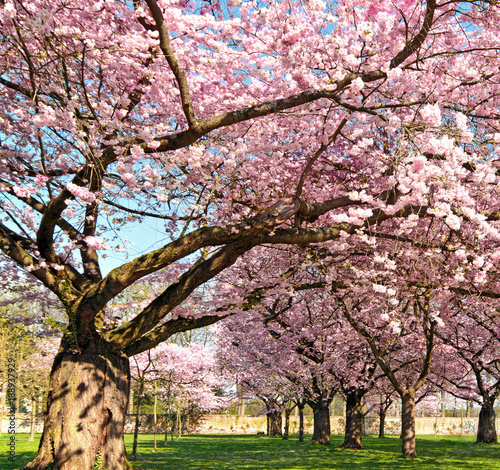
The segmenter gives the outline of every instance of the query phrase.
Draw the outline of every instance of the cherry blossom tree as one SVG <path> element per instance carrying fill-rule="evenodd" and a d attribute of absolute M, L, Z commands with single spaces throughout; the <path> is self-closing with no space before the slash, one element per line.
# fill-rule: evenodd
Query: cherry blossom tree
<path fill-rule="evenodd" d="M 385 421 L 387 413 L 394 401 L 394 397 L 396 393 L 393 386 L 387 378 L 376 381 L 370 397 L 368 397 L 368 402 L 371 408 L 376 410 L 379 416 L 379 427 L 378 438 L 385 438 Z"/>
<path fill-rule="evenodd" d="M 42 398 L 47 395 L 51 366 L 58 348 L 60 333 L 57 321 L 59 317 L 54 309 L 54 298 L 50 296 L 45 296 L 41 290 L 24 283 L 5 285 L 2 290 L 2 296 L 0 300 L 0 389 L 3 393 L 0 414 L 0 425 L 4 418 L 7 390 L 7 385 L 15 386 L 16 391 L 15 410 L 19 411 L 21 400 L 31 402 L 31 419 L 30 440 L 34 441 L 37 407 L 37 400 L 42 406 Z M 6 374 L 9 369 L 12 374 Z"/>
<path fill-rule="evenodd" d="M 147 394 L 152 395 L 163 403 L 166 411 L 166 421 L 165 444 L 167 444 L 168 422 L 169 414 L 176 414 L 178 433 L 182 432 L 181 417 L 190 413 L 202 414 L 220 409 L 227 405 L 226 400 L 222 397 L 217 396 L 216 389 L 222 385 L 221 377 L 217 376 L 215 358 L 213 352 L 203 345 L 194 343 L 184 347 L 173 343 L 163 343 L 152 350 L 144 352 L 134 357 L 134 366 L 131 374 L 137 383 L 137 406 L 132 459 L 136 457 L 142 398 Z M 172 435 L 174 431 L 174 425 L 172 425 Z"/>
<path fill-rule="evenodd" d="M 118 470 L 127 466 L 122 436 L 130 381 L 129 357 L 151 349 L 175 333 L 212 324 L 220 318 L 219 312 L 181 308 L 184 300 L 256 246 L 324 243 L 335 252 L 361 245 L 393 242 L 393 249 L 415 258 L 416 247 L 433 255 L 436 263 L 447 264 L 449 279 L 432 279 L 459 289 L 470 279 L 474 291 L 492 276 L 498 249 L 497 164 L 499 136 L 497 107 L 499 11 L 494 1 L 437 2 L 344 0 L 328 6 L 323 2 L 176 2 L 165 0 L 86 2 L 78 0 L 6 0 L 1 3 L 0 147 L 1 203 L 0 247 L 11 277 L 31 276 L 57 296 L 67 315 L 66 332 L 52 373 L 47 417 L 38 456 L 27 468 L 91 469 L 99 449 L 105 465 Z M 106 323 L 106 306 L 136 282 L 161 271 L 163 289 L 130 317 Z M 159 238 L 157 247 L 146 236 L 136 248 L 127 240 L 127 230 L 139 223 Z M 120 253 L 124 264 L 109 270 L 105 262 Z M 468 249 L 475 258 L 466 269 L 459 262 Z"/>
<path fill-rule="evenodd" d="M 344 314 L 353 327 L 367 342 L 377 363 L 391 383 L 402 400 L 402 454 L 411 458 L 416 456 L 415 425 L 415 412 L 416 394 L 425 384 L 429 373 L 434 346 L 436 326 L 439 320 L 431 313 L 430 294 L 426 291 L 420 298 L 400 300 L 392 308 L 382 310 L 384 304 L 373 307 L 376 300 L 374 296 L 363 306 L 365 299 L 351 300 L 342 300 Z M 375 315 L 379 317 L 377 322 Z"/>
<path fill-rule="evenodd" d="M 445 358 L 435 372 L 438 382 L 444 390 L 449 391 L 459 398 L 475 401 L 481 405 L 476 443 L 492 443 L 497 442 L 496 417 L 494 406 L 496 400 L 500 394 L 500 361 L 499 352 L 500 330 L 496 302 L 486 301 L 472 297 L 457 297 L 454 302 L 444 306 L 443 311 L 446 327 L 438 331 L 439 338 L 452 349 L 447 351 Z"/>
<path fill-rule="evenodd" d="M 343 393 L 347 402 L 345 448 L 361 448 L 361 400 L 373 384 L 376 363 L 364 344 L 360 342 L 357 334 L 339 313 L 339 307 L 331 309 L 330 299 L 322 297 L 321 293 L 309 291 L 297 298 L 290 296 L 284 301 L 281 294 L 268 296 L 252 309 L 253 315 L 248 314 L 237 316 L 224 322 L 224 328 L 220 329 L 218 343 L 224 345 L 220 351 L 232 368 L 237 366 L 241 374 L 249 375 L 253 380 L 259 382 L 270 373 L 286 379 L 299 389 L 305 402 L 312 408 L 314 415 L 314 430 L 311 442 L 325 444 L 330 443 L 330 422 L 329 405 L 339 391 Z M 247 362 L 239 364 L 243 355 Z"/>
<path fill-rule="evenodd" d="M 51 368 L 56 354 L 58 350 L 59 338 L 47 338 L 35 340 L 31 347 L 32 352 L 29 356 L 25 358 L 21 364 L 19 378 L 25 395 L 31 402 L 31 418 L 30 435 L 29 440 L 34 442 L 34 437 L 36 424 L 37 406 L 37 401 L 40 395 L 45 395 L 48 388 Z"/>
<path fill-rule="evenodd" d="M 274 350 L 270 338 L 262 337 L 263 330 L 251 327 L 240 329 L 240 324 L 230 321 L 215 327 L 215 333 L 216 354 L 220 372 L 224 376 L 239 387 L 241 392 L 255 396 L 264 404 L 267 426 L 266 433 L 270 437 L 283 435 L 282 415 L 287 403 L 293 395 L 295 390 L 291 383 L 282 375 L 279 366 L 274 362 L 283 360 L 290 365 L 285 355 L 282 360 L 273 355 Z"/>
<path fill-rule="evenodd" d="M 213 350 L 203 345 L 194 343 L 187 346 L 181 346 L 172 343 L 161 345 L 155 349 L 155 365 L 158 397 L 163 403 L 166 410 L 175 411 L 178 419 L 177 427 L 179 432 L 183 432 L 180 421 L 182 416 L 197 418 L 204 414 L 221 410 L 228 406 L 227 398 L 218 395 L 217 390 L 225 384 L 222 378 L 217 372 L 216 359 Z"/>
<path fill-rule="evenodd" d="M 131 459 L 136 461 L 137 455 L 138 438 L 140 423 L 140 418 L 145 390 L 147 386 L 154 382 L 155 378 L 150 376 L 154 371 L 153 361 L 151 357 L 151 351 L 147 351 L 141 355 L 134 356 L 134 367 L 132 369 L 131 377 L 137 382 L 137 394 L 136 415 L 134 429 L 134 435 Z"/>

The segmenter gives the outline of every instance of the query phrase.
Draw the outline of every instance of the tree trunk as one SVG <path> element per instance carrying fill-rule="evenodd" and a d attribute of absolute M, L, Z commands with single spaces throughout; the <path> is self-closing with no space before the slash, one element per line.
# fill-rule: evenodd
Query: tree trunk
<path fill-rule="evenodd" d="M 36 397 L 33 395 L 31 399 L 31 420 L 30 431 L 29 442 L 33 442 L 34 440 L 36 424 Z"/>
<path fill-rule="evenodd" d="M 38 410 L 39 414 L 44 414 L 43 404 L 44 402 L 44 398 L 42 392 L 40 392 L 38 399 Z"/>
<path fill-rule="evenodd" d="M 134 394 L 134 391 L 132 387 L 130 387 L 129 397 L 128 406 L 128 414 L 131 415 L 133 414 Z"/>
<path fill-rule="evenodd" d="M 363 393 L 358 390 L 354 390 L 346 395 L 346 414 L 345 437 L 342 447 L 352 449 L 362 449 L 362 417 L 361 400 Z"/>
<path fill-rule="evenodd" d="M 378 437 L 380 438 L 384 438 L 385 436 L 385 424 L 386 414 L 385 410 L 381 410 L 379 414 L 379 430 Z"/>
<path fill-rule="evenodd" d="M 182 423 L 181 422 L 181 410 L 180 405 L 178 405 L 176 413 L 176 439 L 177 441 L 180 437 L 182 431 L 181 428 Z"/>
<path fill-rule="evenodd" d="M 476 443 L 497 443 L 497 436 L 495 423 L 496 415 L 494 409 L 494 402 L 487 397 L 483 402 L 479 415 L 478 431 L 477 436 Z"/>
<path fill-rule="evenodd" d="M 461 407 L 461 420 L 460 431 L 460 435 L 461 439 L 463 437 L 464 429 L 464 416 L 463 407 Z"/>
<path fill-rule="evenodd" d="M 164 445 L 167 446 L 168 444 L 169 422 L 169 418 L 171 414 L 170 408 L 170 404 L 169 400 L 166 404 L 165 419 L 165 426 Z"/>
<path fill-rule="evenodd" d="M 141 407 L 143 398 L 144 384 L 144 379 L 142 378 L 139 389 L 137 401 L 136 415 L 134 431 L 133 447 L 132 454 L 132 460 L 136 460 L 137 456 L 138 438 L 139 429 L 140 425 L 140 419 Z"/>
<path fill-rule="evenodd" d="M 402 451 L 403 455 L 410 458 L 414 458 L 417 456 L 416 449 L 415 426 L 415 391 L 412 389 L 408 389 L 403 392 L 402 398 L 402 435 L 401 433 L 402 441 Z"/>
<path fill-rule="evenodd" d="M 187 412 L 181 414 L 181 436 L 182 436 L 189 433 L 189 429 L 188 416 Z"/>
<path fill-rule="evenodd" d="M 4 419 L 5 421 L 6 411 L 6 402 L 7 392 L 6 394 L 7 386 L 5 382 L 0 386 L 1 401 L 0 404 L 0 434 L 2 433 L 3 425 Z"/>
<path fill-rule="evenodd" d="M 166 413 L 165 414 L 165 433 L 164 440 L 163 444 L 166 446 L 168 445 L 168 417 Z"/>
<path fill-rule="evenodd" d="M 285 423 L 283 437 L 286 441 L 287 440 L 289 435 L 290 417 L 291 411 L 288 407 L 286 408 L 285 409 Z"/>
<path fill-rule="evenodd" d="M 268 413 L 270 426 L 269 427 L 269 436 L 273 437 L 278 436 L 282 436 L 282 413 L 279 411 L 275 411 Z"/>
<path fill-rule="evenodd" d="M 130 381 L 129 359 L 116 352 L 101 338 L 91 342 L 82 350 L 77 352 L 67 344 L 62 345 L 60 351 L 55 359 L 51 374 L 47 404 L 47 414 L 37 457 L 24 469 L 41 470 L 48 468 L 55 470 L 92 470 L 97 459 L 100 464 L 114 470 L 122 470 L 130 467 L 127 461 L 123 437 Z"/>
<path fill-rule="evenodd" d="M 299 442 L 304 442 L 304 410 L 305 404 L 300 404 L 302 405 L 298 405 L 299 415 Z"/>
<path fill-rule="evenodd" d="M 329 407 L 330 401 L 326 401 L 321 399 L 313 403 L 314 429 L 312 438 L 310 443 L 330 444 L 330 416 Z"/>
<path fill-rule="evenodd" d="M 156 452 L 157 450 L 157 400 L 158 390 L 157 381 L 155 378 L 154 385 L 154 415 L 153 419 L 154 433 L 154 444 L 153 451 Z"/>

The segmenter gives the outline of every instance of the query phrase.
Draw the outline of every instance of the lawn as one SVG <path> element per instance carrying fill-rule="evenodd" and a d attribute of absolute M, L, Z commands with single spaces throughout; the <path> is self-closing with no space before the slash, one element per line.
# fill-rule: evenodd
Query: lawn
<path fill-rule="evenodd" d="M 327 446 L 299 444 L 295 435 L 288 442 L 278 438 L 249 435 L 193 435 L 185 436 L 164 447 L 159 437 L 159 447 L 156 453 L 152 453 L 153 439 L 152 435 L 140 435 L 138 451 L 138 460 L 132 464 L 138 469 L 155 470 L 269 470 L 277 469 L 304 470 L 337 469 L 341 470 L 362 469 L 393 470 L 406 469 L 437 470 L 485 470 L 500 469 L 500 445 L 475 445 L 473 437 L 445 437 L 419 436 L 417 440 L 418 458 L 411 460 L 400 457 L 401 442 L 396 436 L 390 436 L 382 439 L 372 436 L 363 436 L 364 449 L 360 451 L 352 451 L 339 448 L 343 440 L 342 436 L 332 436 L 332 444 Z M 29 443 L 27 434 L 18 434 L 16 446 L 16 463 L 10 463 L 7 458 L 7 439 L 0 437 L 0 469 L 5 470 L 19 469 L 35 455 L 38 443 Z M 133 435 L 126 435 L 127 449 L 131 452 Z"/>

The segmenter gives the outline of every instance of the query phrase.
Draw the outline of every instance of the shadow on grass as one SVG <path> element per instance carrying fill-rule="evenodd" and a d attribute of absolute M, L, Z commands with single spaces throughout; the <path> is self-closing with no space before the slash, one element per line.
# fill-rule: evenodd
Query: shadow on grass
<path fill-rule="evenodd" d="M 9 460 L 10 455 L 9 453 L 10 435 L 3 434 L 0 438 L 0 469 L 5 470 L 18 470 L 28 463 L 35 457 L 38 447 L 41 434 L 36 434 L 34 442 L 29 442 L 29 434 L 15 434 L 15 452 L 14 461 Z"/>

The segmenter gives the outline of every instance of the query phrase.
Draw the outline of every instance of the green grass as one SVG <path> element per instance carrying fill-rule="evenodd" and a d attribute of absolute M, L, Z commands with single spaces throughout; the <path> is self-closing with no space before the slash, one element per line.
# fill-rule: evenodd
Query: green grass
<path fill-rule="evenodd" d="M 15 446 L 16 448 L 15 462 L 9 461 L 9 453 L 10 435 L 6 434 L 2 434 L 0 437 L 0 469 L 5 470 L 16 470 L 23 467 L 27 463 L 35 457 L 38 447 L 38 442 L 41 435 L 36 435 L 35 442 L 28 442 L 29 434 L 15 434 L 16 440 Z"/>
<path fill-rule="evenodd" d="M 390 436 L 382 439 L 372 436 L 363 436 L 364 450 L 354 451 L 338 448 L 343 440 L 343 436 L 332 436 L 332 444 L 327 446 L 300 444 L 294 435 L 288 442 L 278 438 L 250 435 L 191 435 L 182 437 L 165 447 L 162 442 L 162 436 L 158 436 L 158 452 L 152 453 L 153 435 L 141 435 L 138 448 L 138 460 L 133 462 L 134 468 L 149 470 L 270 470 L 278 469 L 307 470 L 336 469 L 340 470 L 363 469 L 391 470 L 408 469 L 433 470 L 489 470 L 500 469 L 500 445 L 475 445 L 473 437 L 446 437 L 418 436 L 417 441 L 418 458 L 411 460 L 400 457 L 401 441 L 397 436 Z M 17 470 L 34 457 L 39 443 L 29 443 L 27 434 L 17 434 L 16 439 L 16 463 L 9 462 L 7 452 L 7 438 L 0 438 L 0 469 L 5 470 Z M 131 453 L 133 435 L 126 435 L 127 450 Z"/>
<path fill-rule="evenodd" d="M 468 469 L 481 470 L 500 469 L 500 445 L 476 445 L 473 437 L 442 437 L 420 436 L 417 440 L 417 458 L 412 460 L 400 457 L 401 442 L 398 437 L 393 436 L 382 439 L 372 436 L 363 436 L 364 450 L 354 451 L 339 448 L 343 441 L 343 436 L 332 436 L 332 444 L 328 446 L 300 444 L 294 435 L 288 442 L 281 439 L 246 435 L 192 435 L 183 437 L 166 447 L 161 446 L 156 454 L 152 453 L 152 436 L 142 436 L 138 449 L 138 461 L 133 463 L 135 466 L 149 470 L 269 470 L 273 469 L 304 470 L 337 469 L 341 470 L 362 469 L 388 470 L 393 469 L 452 470 L 464 470 Z"/>

